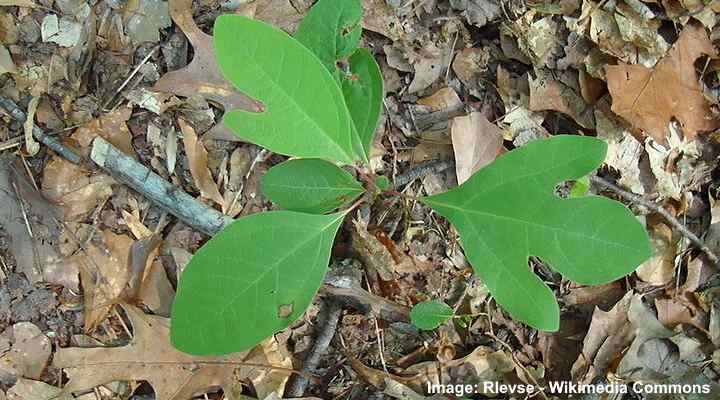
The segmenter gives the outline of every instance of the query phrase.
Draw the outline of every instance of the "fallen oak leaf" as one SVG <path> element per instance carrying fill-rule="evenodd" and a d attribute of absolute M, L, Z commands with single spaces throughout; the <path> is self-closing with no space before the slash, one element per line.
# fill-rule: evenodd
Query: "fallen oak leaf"
<path fill-rule="evenodd" d="M 640 128 L 661 143 L 666 143 L 668 125 L 674 116 L 682 124 L 685 138 L 691 141 L 700 131 L 708 131 L 718 127 L 717 120 L 710 117 L 711 111 L 704 97 L 695 72 L 694 62 L 704 54 L 715 58 L 717 54 L 704 28 L 689 23 L 681 33 L 677 41 L 665 57 L 652 69 L 639 65 L 620 64 L 606 67 L 608 88 L 613 100 L 612 111 L 621 116 L 636 127 Z"/>
<path fill-rule="evenodd" d="M 98 386 L 112 381 L 123 380 L 145 380 L 154 388 L 156 400 L 189 400 L 194 394 L 213 387 L 221 386 L 226 394 L 237 392 L 234 386 L 239 384 L 237 375 L 248 376 L 247 366 L 238 369 L 248 356 L 249 352 L 235 353 L 219 357 L 203 357 L 191 356 L 176 349 L 170 342 L 169 319 L 145 314 L 137 308 L 125 304 L 124 308 L 132 324 L 134 335 L 130 343 L 121 347 L 62 348 L 57 351 L 53 361 L 55 367 L 64 369 L 69 379 L 63 390 L 62 394 L 66 395 Z"/>
<path fill-rule="evenodd" d="M 130 251 L 134 241 L 126 235 L 117 235 L 107 229 L 102 233 L 104 248 L 97 245 L 88 246 L 86 250 L 73 256 L 74 262 L 79 268 L 85 295 L 85 321 L 84 328 L 86 332 L 91 332 L 102 322 L 111 310 L 113 305 L 118 303 L 128 283 L 131 279 L 130 262 Z"/>
<path fill-rule="evenodd" d="M 180 96 L 189 97 L 199 95 L 208 100 L 222 105 L 225 112 L 235 109 L 240 109 L 253 112 L 264 112 L 264 106 L 236 89 L 229 81 L 224 78 L 217 64 L 213 44 L 212 36 L 205 34 L 195 23 L 192 16 L 192 0 L 169 0 L 169 11 L 172 19 L 187 37 L 194 50 L 194 57 L 188 65 L 180 70 L 168 72 L 160 78 L 153 88 L 153 90 L 173 93 Z M 231 141 L 242 141 L 234 134 L 221 121 L 208 133 L 212 138 Z"/>

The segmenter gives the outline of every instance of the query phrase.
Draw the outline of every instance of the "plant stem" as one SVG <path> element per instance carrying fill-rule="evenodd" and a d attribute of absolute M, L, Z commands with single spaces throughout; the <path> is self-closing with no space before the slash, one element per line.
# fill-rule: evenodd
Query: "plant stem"
<path fill-rule="evenodd" d="M 608 189 L 614 192 L 626 200 L 646 208 L 660 215 L 671 225 L 700 250 L 701 250 L 712 264 L 717 267 L 720 259 L 702 240 L 679 221 L 672 214 L 659 204 L 653 203 L 634 193 L 627 191 L 612 183 L 604 179 L 597 176 L 591 176 L 590 181 Z"/>

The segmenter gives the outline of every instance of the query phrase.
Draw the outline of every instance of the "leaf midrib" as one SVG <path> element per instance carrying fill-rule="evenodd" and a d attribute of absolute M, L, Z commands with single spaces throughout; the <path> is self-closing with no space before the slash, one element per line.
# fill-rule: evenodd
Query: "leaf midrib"
<path fill-rule="evenodd" d="M 263 69 L 256 62 L 248 62 L 247 66 L 255 70 L 255 72 L 265 77 L 267 82 L 276 89 L 298 110 L 303 117 L 307 120 L 325 136 L 347 160 L 354 161 L 353 154 L 348 153 L 342 148 L 340 144 L 331 137 L 326 130 L 322 128 L 292 96 L 281 86 Z M 322 63 L 313 53 L 298 42 L 298 43 L 307 54 L 319 62 L 323 72 L 329 75 L 329 73 Z M 257 53 L 259 42 L 255 40 L 255 48 L 248 55 L 249 60 L 254 60 L 254 55 Z M 352 124 L 350 120 L 349 112 L 343 102 L 342 110 L 346 112 L 346 119 L 348 129 Z M 332 84 L 337 88 L 334 78 L 330 76 Z M 283 50 L 280 56 L 285 57 L 286 51 Z M 340 118 L 340 112 L 335 114 L 337 118 Z M 352 129 L 349 129 L 351 134 L 355 134 Z M 343 98 L 341 92 L 339 98 Z M 322 83 L 327 85 L 327 82 Z M 234 83 L 231 78 L 230 81 Z M 336 109 L 338 109 L 336 104 Z"/>

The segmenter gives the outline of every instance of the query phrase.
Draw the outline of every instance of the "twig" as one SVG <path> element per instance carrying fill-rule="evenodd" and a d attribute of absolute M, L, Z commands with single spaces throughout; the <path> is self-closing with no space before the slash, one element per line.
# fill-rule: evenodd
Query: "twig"
<path fill-rule="evenodd" d="M 440 160 L 432 160 L 415 166 L 395 178 L 394 187 L 397 188 L 401 187 L 417 179 L 425 176 L 431 173 L 439 173 L 444 171 L 453 167 L 454 163 L 450 161 Z"/>
<path fill-rule="evenodd" d="M 102 106 L 102 110 L 107 110 L 107 108 L 117 97 L 121 92 L 130 82 L 140 70 L 155 53 L 160 46 L 161 45 L 157 45 L 150 50 L 150 51 L 133 70 L 130 74 L 114 93 Z"/>
<path fill-rule="evenodd" d="M 331 341 L 335 334 L 342 310 L 340 304 L 331 300 L 326 300 L 323 316 L 324 321 L 319 321 L 316 326 L 322 327 L 309 354 L 303 364 L 302 373 L 315 374 L 322 357 L 326 353 Z M 296 379 L 291 382 L 286 392 L 286 397 L 302 397 L 309 382 L 307 378 L 303 375 L 297 375 Z"/>
<path fill-rule="evenodd" d="M 658 204 L 651 202 L 636 194 L 625 190 L 610 182 L 602 178 L 595 176 L 590 177 L 591 182 L 607 188 L 626 200 L 646 208 L 660 215 L 678 231 L 700 250 L 701 250 L 712 264 L 717 266 L 720 259 L 702 240 L 679 221 L 669 212 L 665 208 Z"/>
<path fill-rule="evenodd" d="M 36 139 L 61 156 L 74 164 L 82 164 L 82 157 L 70 148 L 65 146 L 56 138 L 45 134 L 40 128 L 33 124 L 32 134 Z M 13 101 L 4 97 L 0 96 L 0 107 L 8 113 L 14 120 L 21 122 L 25 122 L 27 118 L 26 113 L 19 108 Z"/>
<path fill-rule="evenodd" d="M 177 217 L 189 226 L 209 235 L 214 235 L 234 220 L 227 216 L 200 202 L 177 187 L 162 178 L 134 159 L 124 154 L 104 139 L 99 137 L 94 140 L 91 152 L 91 160 L 118 181 L 127 185 L 163 209 Z M 61 156 L 74 164 L 90 166 L 90 162 L 68 147 L 63 144 L 56 138 L 45 134 L 42 129 L 33 125 L 33 136 Z M 0 108 L 4 109 L 12 118 L 18 121 L 26 121 L 26 114 L 11 100 L 0 96 Z"/>
<path fill-rule="evenodd" d="M 200 202 L 179 188 L 173 185 L 138 162 L 123 153 L 101 137 L 94 138 L 90 157 L 97 165 L 107 172 L 115 179 L 125 184 L 134 190 L 139 192 L 158 206 L 177 217 L 190 226 L 209 235 L 214 235 L 227 225 L 233 221 L 233 219 Z"/>

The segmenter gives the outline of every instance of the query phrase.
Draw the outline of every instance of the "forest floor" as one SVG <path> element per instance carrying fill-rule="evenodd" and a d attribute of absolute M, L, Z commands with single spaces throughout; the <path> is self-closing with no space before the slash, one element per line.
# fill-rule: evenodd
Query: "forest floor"
<path fill-rule="evenodd" d="M 567 398 L 548 389 L 549 381 L 629 386 L 631 394 L 576 394 L 577 399 L 720 399 L 720 282 L 716 254 L 720 254 L 720 215 L 718 173 L 720 93 L 720 2 L 695 0 L 365 0 L 362 44 L 376 57 L 386 81 L 384 107 L 370 163 L 376 173 L 386 176 L 408 197 L 379 199 L 346 222 L 337 238 L 327 281 L 303 318 L 246 354 L 243 365 L 203 364 L 174 350 L 168 338 L 168 319 L 179 275 L 200 246 L 209 239 L 87 161 L 93 139 L 100 136 L 180 189 L 233 219 L 273 208 L 258 186 L 265 171 L 285 158 L 236 139 L 221 122 L 223 111 L 237 100 L 207 69 L 215 63 L 209 35 L 218 15 L 235 12 L 270 23 L 292 34 L 312 0 L 0 0 L 0 128 L 0 399 L 48 400 L 74 393 L 76 399 L 156 399 L 161 400 L 319 397 L 325 399 L 431 398 L 427 383 L 470 384 L 484 382 L 539 387 L 532 396 L 479 392 L 465 397 L 506 399 Z M 627 277 L 602 286 L 584 286 L 569 282 L 535 257 L 528 264 L 553 290 L 561 307 L 560 331 L 540 332 L 514 320 L 498 306 L 466 260 L 453 227 L 413 197 L 446 191 L 498 156 L 530 141 L 559 134 L 593 135 L 608 143 L 608 156 L 596 175 L 613 184 L 610 188 L 591 183 L 588 191 L 622 201 L 639 217 L 652 239 L 655 254 Z M 427 299 L 442 300 L 461 315 L 432 331 L 420 331 L 409 322 L 411 306 Z M 704 385 L 712 394 L 632 393 L 634 383 Z M 32 124 L 85 159 L 78 164 L 32 138 Z M 304 383 L 292 372 L 314 357 L 316 379 Z M 335 277 L 346 281 L 344 288 L 333 285 Z"/>

